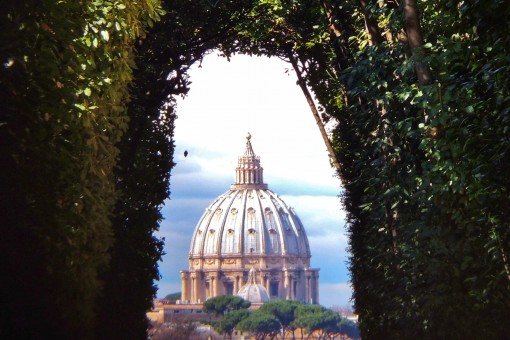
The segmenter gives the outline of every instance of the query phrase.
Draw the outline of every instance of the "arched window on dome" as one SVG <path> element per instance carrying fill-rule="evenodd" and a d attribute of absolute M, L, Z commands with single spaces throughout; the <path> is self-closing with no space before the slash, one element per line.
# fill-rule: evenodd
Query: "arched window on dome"
<path fill-rule="evenodd" d="M 249 251 L 249 253 L 253 253 L 256 252 L 257 246 L 257 233 L 255 229 L 251 228 L 247 231 L 246 245 L 246 249 L 250 250 Z"/>
<path fill-rule="evenodd" d="M 269 230 L 269 239 L 270 241 L 268 245 L 271 249 L 268 249 L 268 253 L 279 253 L 280 249 L 279 238 L 278 232 L 276 231 L 277 225 L 273 212 L 268 206 L 264 210 L 264 216 L 266 224 L 266 226 Z"/>
<path fill-rule="evenodd" d="M 246 225 L 247 231 L 246 229 L 245 241 L 246 239 L 245 251 L 248 250 L 251 254 L 259 251 L 258 243 L 258 239 L 257 230 L 258 229 L 255 209 L 251 208 L 247 209 Z"/>
<path fill-rule="evenodd" d="M 271 209 L 267 207 L 266 209 L 265 207 L 264 213 L 265 221 L 268 228 L 269 229 L 276 229 L 277 226 L 275 218 L 273 213 Z"/>
<path fill-rule="evenodd" d="M 216 252 L 216 233 L 214 229 L 209 229 L 209 230 L 206 236 L 205 241 L 204 253 L 208 254 L 212 254 Z"/>
<path fill-rule="evenodd" d="M 215 228 L 219 224 L 221 220 L 222 210 L 223 209 L 219 208 L 215 211 L 215 213 L 211 220 L 210 225 L 214 226 Z"/>
<path fill-rule="evenodd" d="M 254 209 L 250 207 L 247 211 L 247 225 L 248 229 L 255 229 L 257 228 L 256 221 L 256 214 L 255 209 Z"/>
<path fill-rule="evenodd" d="M 235 233 L 234 229 L 229 228 L 226 232 L 223 237 L 224 238 L 224 242 L 222 247 L 222 251 L 225 253 L 234 253 L 235 251 L 234 245 L 235 241 Z"/>
<path fill-rule="evenodd" d="M 222 236 L 222 252 L 231 254 L 237 252 L 237 239 L 235 236 L 235 227 L 239 216 L 238 212 L 236 208 L 232 208 L 229 214 L 225 225 L 226 231 Z"/>

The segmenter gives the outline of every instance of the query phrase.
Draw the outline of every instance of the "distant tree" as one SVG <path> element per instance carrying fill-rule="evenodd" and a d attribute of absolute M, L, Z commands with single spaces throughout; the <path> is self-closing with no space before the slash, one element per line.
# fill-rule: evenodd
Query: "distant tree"
<path fill-rule="evenodd" d="M 239 323 L 246 318 L 250 316 L 250 312 L 246 309 L 235 310 L 231 311 L 224 315 L 224 317 L 219 321 L 212 323 L 213 328 L 221 334 L 225 334 L 230 339 L 232 338 L 232 334 L 234 330 Z"/>
<path fill-rule="evenodd" d="M 297 308 L 303 304 L 297 301 L 283 300 L 273 300 L 265 303 L 261 306 L 259 310 L 267 314 L 272 315 L 279 321 L 282 334 L 283 338 L 285 338 L 287 331 L 291 330 L 293 332 L 295 328 L 292 325 L 292 323 L 295 319 L 295 313 Z"/>
<path fill-rule="evenodd" d="M 280 328 L 280 324 L 277 318 L 272 315 L 263 312 L 258 310 L 253 312 L 246 318 L 239 322 L 236 328 L 245 331 L 252 332 L 254 335 L 256 340 L 260 340 L 268 338 L 272 339 L 278 335 Z"/>
<path fill-rule="evenodd" d="M 164 298 L 165 300 L 174 301 L 181 299 L 181 292 L 175 292 L 177 293 L 172 293 L 165 296 Z"/>
<path fill-rule="evenodd" d="M 317 332 L 319 339 L 323 339 L 327 338 L 338 330 L 337 324 L 341 321 L 341 317 L 336 312 L 319 305 L 301 305 L 296 311 L 296 318 L 293 323 L 293 326 L 304 329 L 308 335 L 307 340 L 315 332 Z"/>
<path fill-rule="evenodd" d="M 203 308 L 204 312 L 212 314 L 216 316 L 221 316 L 233 310 L 246 309 L 252 305 L 249 301 L 245 300 L 240 297 L 231 295 L 221 295 L 209 299 L 204 303 Z"/>

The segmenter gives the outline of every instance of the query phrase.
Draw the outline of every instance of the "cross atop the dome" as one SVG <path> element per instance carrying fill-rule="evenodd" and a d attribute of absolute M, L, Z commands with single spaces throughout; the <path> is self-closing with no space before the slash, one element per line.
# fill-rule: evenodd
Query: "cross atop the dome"
<path fill-rule="evenodd" d="M 246 137 L 247 141 L 246 144 L 246 148 L 244 153 L 243 158 L 252 159 L 256 158 L 257 159 L 259 158 L 257 157 L 256 157 L 250 142 L 251 137 L 251 133 L 250 135 L 249 131 Z"/>

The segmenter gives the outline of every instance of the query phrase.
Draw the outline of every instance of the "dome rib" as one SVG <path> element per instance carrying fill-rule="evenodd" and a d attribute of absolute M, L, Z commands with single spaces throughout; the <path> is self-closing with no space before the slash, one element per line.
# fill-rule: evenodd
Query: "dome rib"
<path fill-rule="evenodd" d="M 268 230 L 266 222 L 264 216 L 264 211 L 261 198 L 261 195 L 263 195 L 261 190 L 254 190 L 255 194 L 257 198 L 259 219 L 261 224 L 260 247 L 260 253 L 264 255 L 268 255 L 267 242 L 267 236 Z"/>
<path fill-rule="evenodd" d="M 240 240 L 240 249 L 239 247 L 240 254 L 243 254 L 245 249 L 245 239 L 244 234 L 245 236 L 245 231 L 246 225 L 245 227 L 246 211 L 246 203 L 247 191 L 245 190 L 246 191 L 242 191 L 242 204 L 243 206 L 241 220 L 242 222 L 239 234 Z"/>
<path fill-rule="evenodd" d="M 207 208 L 199 222 L 196 229 L 195 234 L 192 240 L 192 249 L 198 248 L 199 254 L 189 254 L 192 255 L 197 255 L 202 256 L 205 254 L 210 254 L 205 252 L 206 243 L 208 235 L 211 229 L 211 222 L 219 208 L 228 196 L 224 195 L 219 197 Z M 199 244 L 196 243 L 198 237 Z"/>
<path fill-rule="evenodd" d="M 288 253 L 288 241 L 285 234 L 283 224 L 281 219 L 279 205 L 277 199 L 278 197 L 272 191 L 270 194 L 270 202 L 274 211 L 275 216 L 275 220 L 277 224 L 277 231 L 279 235 L 281 246 L 281 255 L 287 255 Z"/>
<path fill-rule="evenodd" d="M 221 219 L 222 219 L 216 240 L 216 255 L 221 256 L 223 252 L 223 237 L 225 230 L 226 222 L 230 212 L 232 204 L 233 204 L 233 199 L 230 199 L 230 201 L 227 201 L 228 198 L 231 198 L 232 191 L 230 191 L 226 193 L 224 202 L 228 203 L 224 210 L 222 212 L 223 215 Z"/>
<path fill-rule="evenodd" d="M 300 239 L 300 234 L 296 226 L 295 220 L 294 220 L 292 215 L 288 206 L 286 206 L 285 216 L 290 229 L 292 233 L 296 236 L 294 240 L 294 244 L 295 250 L 294 248 L 295 253 L 300 254 L 301 254 L 302 250 Z"/>
<path fill-rule="evenodd" d="M 309 255 L 307 256 L 311 256 L 311 253 L 308 239 L 305 228 L 304 227 L 299 217 L 293 208 L 290 208 L 289 210 L 293 216 L 293 218 L 297 221 L 297 225 L 298 225 L 302 234 L 302 241 L 304 245 L 306 253 Z"/>

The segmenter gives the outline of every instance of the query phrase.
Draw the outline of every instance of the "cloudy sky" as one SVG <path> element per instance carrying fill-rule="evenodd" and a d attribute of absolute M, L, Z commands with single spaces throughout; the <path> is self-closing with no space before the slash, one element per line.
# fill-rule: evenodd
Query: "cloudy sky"
<path fill-rule="evenodd" d="M 251 133 L 254 152 L 260 157 L 264 172 L 264 180 L 272 191 L 280 195 L 287 205 L 294 207 L 303 223 L 309 238 L 312 255 L 312 266 L 320 268 L 320 301 L 324 306 L 349 305 L 351 294 L 347 264 L 347 239 L 345 235 L 345 214 L 342 210 L 338 196 L 341 191 L 340 183 L 329 163 L 326 148 L 306 101 L 296 83 L 296 78 L 292 71 L 286 73 L 287 63 L 275 58 L 250 57 L 241 55 L 234 56 L 230 62 L 213 54 L 206 57 L 201 66 L 194 67 L 190 73 L 192 83 L 189 95 L 179 102 L 175 134 L 176 148 L 174 160 L 177 164 L 171 173 L 171 197 L 163 209 L 164 220 L 161 225 L 160 235 L 166 238 L 165 255 L 160 267 L 162 278 L 159 282 L 159 297 L 181 290 L 179 270 L 188 268 L 188 254 L 192 234 L 203 212 L 216 197 L 226 192 L 235 180 L 235 170 L 237 159 L 244 151 L 247 132 Z M 185 149 L 189 153 L 186 158 L 183 154 Z"/>

